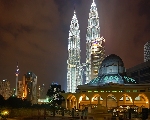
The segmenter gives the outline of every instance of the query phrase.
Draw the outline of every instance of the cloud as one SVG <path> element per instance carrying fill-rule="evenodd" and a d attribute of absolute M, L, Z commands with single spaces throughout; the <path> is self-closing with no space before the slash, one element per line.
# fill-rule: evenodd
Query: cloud
<path fill-rule="evenodd" d="M 38 80 L 39 84 L 45 83 L 49 84 L 53 81 L 58 82 L 64 86 L 66 81 L 67 76 L 67 49 L 69 30 L 70 25 L 73 14 L 75 4 L 76 13 L 79 22 L 81 43 L 81 54 L 82 62 L 85 62 L 86 53 L 86 31 L 88 18 L 92 0 L 26 0 L 0 0 L 0 57 L 0 62 L 1 66 L 0 71 L 2 75 L 0 79 L 4 79 L 6 78 L 9 80 L 14 81 L 15 79 L 14 73 L 16 68 L 16 62 L 19 61 L 19 65 L 21 72 L 20 77 L 29 70 L 33 72 L 38 76 Z M 97 7 L 100 20 L 100 33 L 106 40 L 106 55 L 114 53 L 120 56 L 123 60 L 126 68 L 131 67 L 143 61 L 143 46 L 150 38 L 150 23 L 149 19 L 150 15 L 149 13 L 150 5 L 149 0 L 130 0 L 121 1 L 119 0 L 95 0 Z M 15 84 L 12 81 L 11 84 Z"/>

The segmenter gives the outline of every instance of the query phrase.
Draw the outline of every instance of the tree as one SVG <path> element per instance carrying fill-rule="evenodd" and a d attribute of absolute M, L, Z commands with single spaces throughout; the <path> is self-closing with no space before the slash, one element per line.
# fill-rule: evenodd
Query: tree
<path fill-rule="evenodd" d="M 1 94 L 0 97 L 0 107 L 4 107 L 5 103 L 5 100 L 3 96 Z"/>
<path fill-rule="evenodd" d="M 23 99 L 15 97 L 10 97 L 6 100 L 6 104 L 8 107 L 15 108 L 29 107 L 31 106 L 31 102 L 26 100 L 27 99 Z M 12 103 L 13 103 L 13 104 L 12 105 Z"/>
<path fill-rule="evenodd" d="M 61 85 L 59 85 L 56 83 L 52 83 L 50 87 L 47 92 L 47 96 L 49 96 L 49 100 L 51 107 L 53 110 L 53 116 L 55 116 L 55 107 L 56 105 L 60 105 L 63 103 L 61 102 L 65 100 L 64 99 L 62 95 L 59 94 L 62 92 L 61 89 Z"/>
<path fill-rule="evenodd" d="M 61 102 L 65 100 L 64 99 L 62 95 L 60 95 L 60 93 L 64 93 L 64 91 L 61 91 L 61 85 L 59 85 L 56 83 L 52 83 L 50 87 L 47 92 L 47 96 L 49 96 L 49 100 L 52 105 L 60 105 L 63 103 Z"/>

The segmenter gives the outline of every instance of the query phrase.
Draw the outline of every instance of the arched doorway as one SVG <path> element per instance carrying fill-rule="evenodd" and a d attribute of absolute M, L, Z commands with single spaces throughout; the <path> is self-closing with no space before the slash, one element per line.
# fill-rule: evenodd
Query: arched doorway
<path fill-rule="evenodd" d="M 116 97 L 112 94 L 110 94 L 106 97 L 107 98 L 103 100 L 102 105 L 102 106 L 106 106 L 109 110 L 110 109 L 117 107 L 117 101 Z"/>
<path fill-rule="evenodd" d="M 90 103 L 90 98 L 85 94 L 81 94 L 79 98 L 79 109 L 83 109 L 89 105 Z"/>
<path fill-rule="evenodd" d="M 77 101 L 76 97 L 72 94 L 70 95 L 68 95 L 66 102 L 66 108 L 73 109 L 71 108 L 76 108 L 77 106 Z"/>
<path fill-rule="evenodd" d="M 143 94 L 139 94 L 136 98 L 135 96 L 134 102 L 134 106 L 135 105 L 142 109 L 143 108 L 149 108 L 149 100 L 146 95 L 142 93 Z"/>
<path fill-rule="evenodd" d="M 133 101 L 131 97 L 132 96 L 130 96 L 127 94 L 123 94 L 119 99 L 119 106 L 127 106 L 125 105 L 129 106 L 133 105 Z"/>

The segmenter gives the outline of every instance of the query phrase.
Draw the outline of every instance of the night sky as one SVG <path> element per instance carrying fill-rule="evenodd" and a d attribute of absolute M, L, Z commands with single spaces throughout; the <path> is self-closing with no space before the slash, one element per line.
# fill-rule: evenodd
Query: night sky
<path fill-rule="evenodd" d="M 15 87 L 15 73 L 17 60 L 19 63 L 20 72 L 19 76 L 19 80 L 21 80 L 23 75 L 27 72 L 30 71 L 34 72 L 37 76 L 38 80 L 38 85 L 45 84 L 47 89 L 52 81 L 56 82 L 62 85 L 62 89 L 66 90 L 67 64 L 67 46 L 69 31 L 71 20 L 73 15 L 74 7 L 75 6 L 77 17 L 79 21 L 80 28 L 81 34 L 81 58 L 82 58 L 81 62 L 85 62 L 85 52 L 86 34 L 87 22 L 92 0 L 0 0 L 0 80 L 6 79 L 10 81 L 11 87 Z M 143 46 L 150 38 L 150 0 L 95 0 L 97 7 L 100 20 L 100 33 L 106 40 L 105 44 L 106 48 L 106 55 L 115 54 L 121 57 L 124 62 L 126 68 L 129 68 L 133 66 L 143 62 Z"/>

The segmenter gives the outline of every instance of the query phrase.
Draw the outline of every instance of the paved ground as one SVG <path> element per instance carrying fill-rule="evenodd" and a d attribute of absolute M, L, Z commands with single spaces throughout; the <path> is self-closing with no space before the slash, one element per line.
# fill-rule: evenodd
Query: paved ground
<path fill-rule="evenodd" d="M 44 117 L 39 117 L 41 118 L 35 117 L 37 118 L 23 118 L 25 119 L 21 118 L 7 118 L 7 120 L 81 120 L 77 118 L 73 118 L 61 117 L 48 117 L 44 119 Z"/>

